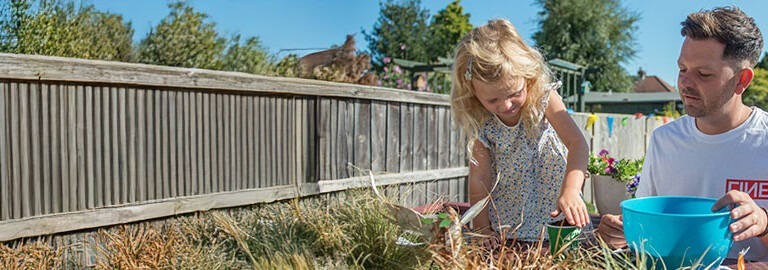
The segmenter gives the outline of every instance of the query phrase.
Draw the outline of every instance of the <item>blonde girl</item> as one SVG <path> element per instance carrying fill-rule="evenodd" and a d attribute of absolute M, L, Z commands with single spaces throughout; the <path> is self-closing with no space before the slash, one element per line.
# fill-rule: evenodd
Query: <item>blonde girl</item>
<path fill-rule="evenodd" d="M 453 85 L 451 95 L 452 111 L 457 122 L 467 134 L 467 149 L 470 160 L 469 186 L 470 202 L 473 204 L 486 196 L 498 177 L 500 182 L 492 194 L 492 204 L 472 220 L 475 230 L 488 235 L 499 236 L 499 225 L 517 229 L 506 234 L 507 238 L 530 242 L 538 240 L 544 224 L 556 221 L 561 212 L 570 224 L 583 227 L 590 222 L 586 206 L 581 197 L 581 188 L 587 173 L 588 149 L 585 139 L 566 109 L 551 80 L 551 75 L 540 52 L 527 45 L 512 24 L 504 19 L 493 19 L 486 25 L 471 30 L 458 44 L 455 53 L 452 75 Z"/>

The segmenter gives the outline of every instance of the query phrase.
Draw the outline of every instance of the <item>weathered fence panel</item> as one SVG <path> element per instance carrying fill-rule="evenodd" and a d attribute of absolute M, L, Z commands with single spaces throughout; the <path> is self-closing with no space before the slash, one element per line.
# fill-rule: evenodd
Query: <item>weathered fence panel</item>
<path fill-rule="evenodd" d="M 376 174 L 377 185 L 394 185 L 392 190 L 414 189 L 405 203 L 412 205 L 425 203 L 428 197 L 442 196 L 461 201 L 466 200 L 465 180 L 467 172 L 459 144 L 450 140 L 462 136 L 456 128 L 451 129 L 448 96 L 364 86 L 259 76 L 247 74 L 51 57 L 0 54 L 0 234 L 0 241 L 143 220 L 217 208 L 238 206 L 369 186 L 368 170 Z"/>

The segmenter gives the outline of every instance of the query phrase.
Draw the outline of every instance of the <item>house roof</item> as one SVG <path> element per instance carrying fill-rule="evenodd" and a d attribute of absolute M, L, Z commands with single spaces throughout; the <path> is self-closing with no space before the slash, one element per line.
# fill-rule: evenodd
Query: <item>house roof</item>
<path fill-rule="evenodd" d="M 679 94 L 676 90 L 675 92 L 662 92 L 640 93 L 594 92 L 589 92 L 584 95 L 584 100 L 586 104 L 595 103 L 655 103 L 675 101 L 677 102 L 681 101 Z M 571 96 L 565 99 L 568 102 L 574 102 L 577 96 Z"/>
<path fill-rule="evenodd" d="M 635 85 L 634 92 L 639 93 L 667 92 L 676 92 L 676 89 L 666 82 L 657 76 L 643 76 Z"/>

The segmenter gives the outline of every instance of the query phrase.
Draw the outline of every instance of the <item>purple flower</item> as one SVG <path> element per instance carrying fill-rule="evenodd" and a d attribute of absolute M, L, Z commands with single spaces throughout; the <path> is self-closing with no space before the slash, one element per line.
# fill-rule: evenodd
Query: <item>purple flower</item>
<path fill-rule="evenodd" d="M 406 49 L 406 45 L 405 44 L 401 44 L 400 47 L 401 50 L 405 50 Z"/>
<path fill-rule="evenodd" d="M 606 150 L 604 149 L 600 151 L 598 155 L 601 156 L 605 156 L 609 155 L 609 152 Z"/>
<path fill-rule="evenodd" d="M 398 66 L 397 65 L 393 67 L 393 69 L 396 73 L 400 74 L 402 73 L 402 69 Z"/>
<path fill-rule="evenodd" d="M 383 59 L 383 63 L 384 63 L 386 64 L 391 62 L 391 58 L 389 57 L 384 57 Z"/>
<path fill-rule="evenodd" d="M 639 185 L 640 177 L 640 173 L 636 173 L 638 174 L 634 177 L 633 178 L 632 182 L 628 183 L 626 186 L 627 192 L 631 194 L 634 197 L 637 190 L 637 186 Z"/>

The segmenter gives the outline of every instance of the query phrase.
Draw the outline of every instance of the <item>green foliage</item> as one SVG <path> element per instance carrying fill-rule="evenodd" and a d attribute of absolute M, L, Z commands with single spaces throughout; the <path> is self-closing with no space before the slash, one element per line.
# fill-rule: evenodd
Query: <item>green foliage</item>
<path fill-rule="evenodd" d="M 611 154 L 607 150 L 603 150 L 597 155 L 591 154 L 589 158 L 588 169 L 589 173 L 593 175 L 608 175 L 624 183 L 630 183 L 641 172 L 644 159 L 630 160 L 632 159 L 625 159 L 617 160 L 609 155 Z"/>
<path fill-rule="evenodd" d="M 768 52 L 766 52 L 756 66 L 758 68 L 765 69 L 763 70 L 768 70 Z"/>
<path fill-rule="evenodd" d="M 390 58 L 386 57 L 382 60 L 384 65 L 382 72 L 379 73 L 379 85 L 385 87 L 401 89 L 410 90 L 412 87 L 410 79 L 405 73 L 403 69 L 398 65 L 393 62 Z"/>
<path fill-rule="evenodd" d="M 750 85 L 747 89 L 742 96 L 743 103 L 749 106 L 755 106 L 760 108 L 764 110 L 768 110 L 768 69 L 756 68 L 754 71 L 754 75 L 753 80 Z M 763 60 L 765 61 L 765 57 Z"/>
<path fill-rule="evenodd" d="M 665 104 L 661 113 L 661 116 L 665 116 L 669 117 L 678 118 L 681 116 L 681 113 L 676 109 L 675 104 L 677 104 L 673 101 Z"/>
<path fill-rule="evenodd" d="M 3 4 L 0 19 L 0 51 L 13 53 L 57 56 L 120 61 L 130 61 L 132 57 L 131 39 L 133 32 L 130 23 L 124 22 L 121 15 L 99 12 L 91 5 L 76 9 L 73 2 L 64 2 L 56 0 L 48 1 L 32 1 L 14 0 Z"/>
<path fill-rule="evenodd" d="M 444 9 L 440 10 L 437 14 L 433 16 L 432 21 L 429 26 L 428 51 L 428 56 L 431 61 L 436 61 L 438 57 L 451 57 L 453 50 L 463 36 L 473 28 L 469 21 L 470 13 L 464 13 L 464 9 L 460 4 L 460 0 L 454 0 Z"/>
<path fill-rule="evenodd" d="M 268 75 L 272 73 L 274 69 L 272 57 L 268 54 L 267 49 L 263 47 L 258 37 L 252 37 L 247 39 L 244 44 L 240 44 L 240 35 L 236 35 L 231 41 L 226 53 L 223 58 L 223 70 Z"/>
<path fill-rule="evenodd" d="M 635 24 L 640 18 L 639 14 L 629 11 L 621 6 L 619 0 L 537 0 L 537 4 L 544 8 L 539 13 L 539 30 L 532 36 L 548 59 L 558 58 L 585 66 L 590 69 L 587 76 L 596 91 L 607 91 L 626 92 L 630 90 L 633 84 L 631 78 L 620 65 L 635 56 L 635 35 L 637 28 Z"/>
<path fill-rule="evenodd" d="M 289 54 L 283 58 L 276 64 L 274 73 L 278 76 L 287 77 L 298 77 L 299 57 L 295 54 Z"/>
<path fill-rule="evenodd" d="M 220 37 L 215 29 L 215 22 L 205 22 L 207 15 L 196 11 L 184 1 L 169 4 L 171 11 L 140 43 L 138 51 L 138 61 L 142 63 L 171 66 L 212 69 L 221 69 L 224 65 L 221 57 L 227 40 Z"/>
<path fill-rule="evenodd" d="M 383 61 L 384 57 L 398 58 L 421 62 L 428 62 L 429 58 L 427 51 L 427 43 L 428 33 L 427 20 L 429 16 L 428 10 L 422 9 L 420 0 L 388 0 L 384 3 L 380 3 L 380 14 L 370 33 L 363 31 L 365 38 L 368 43 L 368 47 L 371 53 L 373 65 L 381 69 L 384 65 Z"/>

